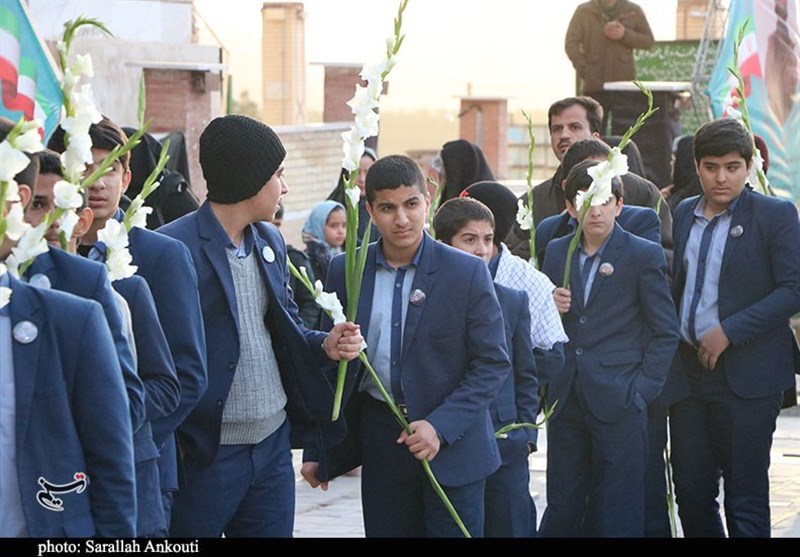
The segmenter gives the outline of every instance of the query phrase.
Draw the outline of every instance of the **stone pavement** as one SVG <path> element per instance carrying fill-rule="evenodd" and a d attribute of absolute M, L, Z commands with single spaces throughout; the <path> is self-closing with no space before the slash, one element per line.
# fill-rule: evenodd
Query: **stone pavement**
<path fill-rule="evenodd" d="M 364 533 L 360 497 L 360 476 L 343 476 L 332 481 L 327 492 L 311 488 L 297 473 L 295 538 L 364 538 Z M 800 407 L 784 410 L 779 417 L 773 440 L 770 474 L 773 538 L 800 538 Z M 539 451 L 530 457 L 531 480 L 530 486 L 540 520 L 545 507 L 546 430 L 541 430 L 539 436 Z M 295 450 L 295 469 L 299 471 L 300 454 Z M 682 536 L 678 525 L 678 537 Z"/>

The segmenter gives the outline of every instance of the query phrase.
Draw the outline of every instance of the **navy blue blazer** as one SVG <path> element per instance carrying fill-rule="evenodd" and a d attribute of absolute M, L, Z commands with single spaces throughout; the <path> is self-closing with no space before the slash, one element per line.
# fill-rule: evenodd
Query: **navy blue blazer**
<path fill-rule="evenodd" d="M 103 310 L 98 303 L 61 292 L 37 288 L 11 279 L 10 317 L 12 328 L 25 320 L 36 326 L 37 334 L 31 342 L 24 343 L 12 338 L 16 403 L 16 454 L 21 503 L 30 537 L 133 537 L 136 532 L 136 496 L 131 427 L 127 397 L 117 354 Z M 90 483 L 83 490 L 53 495 L 62 501 L 61 511 L 51 510 L 40 500 L 52 501 L 38 481 L 64 485 L 76 481 L 75 474 L 87 475 Z"/>
<path fill-rule="evenodd" d="M 408 305 L 403 335 L 402 356 L 402 382 L 409 422 L 424 419 L 433 425 L 443 441 L 440 451 L 430 464 L 439 482 L 448 486 L 461 486 L 486 478 L 500 466 L 500 459 L 489 408 L 512 369 L 505 338 L 503 317 L 487 265 L 481 259 L 437 242 L 425 233 L 420 261 L 415 273 L 412 292 L 418 290 L 425 294 L 423 302 Z M 376 243 L 369 245 L 358 306 L 356 322 L 360 324 L 362 337 L 368 335 L 376 269 Z M 347 303 L 344 275 L 344 258 L 342 254 L 333 259 L 329 270 L 326 291 L 335 291 L 345 307 Z M 348 375 L 345 386 L 345 406 L 351 400 L 366 371 L 362 369 Z M 354 456 L 349 454 L 343 457 L 353 462 Z M 328 480 L 323 470 L 319 479 Z M 331 469 L 342 469 L 332 462 Z"/>
<path fill-rule="evenodd" d="M 205 202 L 198 210 L 164 226 L 158 230 L 184 243 L 188 248 L 197 271 L 203 320 L 207 342 L 208 389 L 179 430 L 179 437 L 187 455 L 205 464 L 212 463 L 218 448 L 223 408 L 228 395 L 240 354 L 238 312 L 234 285 L 225 249 L 230 240 L 213 213 L 209 203 Z M 305 443 L 304 436 L 309 435 L 320 441 L 317 428 L 308 426 L 317 420 L 330 422 L 333 403 L 333 390 L 325 375 L 318 371 L 324 362 L 329 362 L 321 345 L 327 334 L 307 329 L 303 326 L 288 286 L 289 276 L 285 243 L 277 228 L 267 222 L 251 225 L 255 243 L 253 249 L 261 268 L 269 296 L 269 304 L 265 320 L 271 335 L 273 348 L 279 365 L 282 382 L 288 398 L 287 408 L 295 444 Z M 266 260 L 264 253 L 271 253 L 271 261 Z"/>
<path fill-rule="evenodd" d="M 506 342 L 511 356 L 512 372 L 508 376 L 490 407 L 490 413 L 495 431 L 511 423 L 535 423 L 538 413 L 538 398 L 539 384 L 530 336 L 530 316 L 527 293 L 494 283 L 495 290 L 503 314 Z M 509 432 L 509 438 L 518 438 L 535 445 L 538 438 L 538 430 L 525 428 Z M 503 441 L 498 441 L 502 448 Z"/>
<path fill-rule="evenodd" d="M 35 275 L 41 275 L 47 278 L 50 288 L 99 302 L 102 307 L 114 340 L 128 396 L 131 420 L 133 431 L 138 431 L 145 422 L 146 407 L 144 385 L 138 376 L 134 367 L 133 358 L 127 339 L 123 333 L 122 316 L 104 265 L 69 253 L 58 248 L 50 247 L 48 251 L 39 255 L 26 271 L 25 276 L 34 284 L 42 284 L 42 279 Z"/>
<path fill-rule="evenodd" d="M 566 361 L 562 373 L 550 378 L 548 404 L 567 399 L 574 378 L 579 375 L 590 412 L 600 420 L 613 423 L 635 409 L 644 410 L 659 394 L 666 380 L 679 340 L 678 323 L 668 284 L 666 259 L 661 246 L 633 235 L 617 224 L 608 239 L 586 305 L 581 277 L 578 248 L 573 254 L 570 274 L 571 308 L 563 317 L 563 324 L 570 341 L 565 345 Z M 543 270 L 557 286 L 563 284 L 567 250 L 573 234 L 552 241 L 547 247 Z M 606 264 L 610 273 L 603 273 L 599 268 Z M 563 406 L 556 405 L 554 418 Z"/>
<path fill-rule="evenodd" d="M 720 323 L 731 344 L 723 353 L 727 382 L 734 393 L 743 398 L 757 398 L 775 394 L 795 386 L 796 362 L 800 361 L 797 343 L 790 326 L 790 318 L 800 310 L 800 227 L 797 210 L 791 203 L 745 189 L 741 193 L 730 224 L 730 232 L 725 245 L 720 273 L 718 304 Z M 675 210 L 673 222 L 674 253 L 672 289 L 676 307 L 681 303 L 686 280 L 685 250 L 693 220 L 693 211 L 702 197 L 696 196 L 682 201 Z M 676 402 L 689 394 L 686 369 L 680 357 L 676 357 L 664 395 L 669 403 Z M 735 236 L 734 229 L 741 229 L 741 234 Z"/>
<path fill-rule="evenodd" d="M 635 235 L 654 242 L 660 245 L 661 241 L 660 221 L 657 213 L 649 207 L 641 207 L 623 204 L 621 211 L 617 217 L 616 221 L 622 228 Z M 557 215 L 552 215 L 544 219 L 536 226 L 535 241 L 536 256 L 540 269 L 543 265 L 546 245 L 553 239 L 562 237 L 574 231 L 573 218 L 565 211 Z"/>

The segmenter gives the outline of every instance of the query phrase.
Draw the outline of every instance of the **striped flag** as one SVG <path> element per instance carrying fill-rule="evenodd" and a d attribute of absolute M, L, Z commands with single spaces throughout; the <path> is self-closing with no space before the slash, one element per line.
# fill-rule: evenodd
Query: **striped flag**
<path fill-rule="evenodd" d="M 4 0 L 0 5 L 0 97 L 2 102 L 0 114 L 16 122 L 22 115 L 27 120 L 38 118 L 46 124 L 41 136 L 46 140 L 58 124 L 61 115 L 62 95 L 59 80 L 59 73 L 49 51 L 33 29 L 26 7 L 20 0 Z"/>

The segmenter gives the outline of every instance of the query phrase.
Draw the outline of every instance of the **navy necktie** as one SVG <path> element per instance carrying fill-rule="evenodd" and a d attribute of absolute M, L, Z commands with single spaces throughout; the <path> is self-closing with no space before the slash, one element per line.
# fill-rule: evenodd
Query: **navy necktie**
<path fill-rule="evenodd" d="M 598 254 L 596 252 L 595 254 L 587 257 L 584 262 L 581 271 L 581 275 L 584 294 L 584 301 L 588 300 L 588 288 L 587 288 L 589 279 L 594 262 Z"/>
<path fill-rule="evenodd" d="M 696 326 L 695 322 L 697 309 L 702 293 L 708 257 L 710 249 L 713 232 L 719 220 L 720 216 L 718 215 L 711 220 L 704 230 L 702 236 L 699 250 L 694 288 L 688 318 L 688 331 L 692 341 L 697 343 L 696 332 Z"/>

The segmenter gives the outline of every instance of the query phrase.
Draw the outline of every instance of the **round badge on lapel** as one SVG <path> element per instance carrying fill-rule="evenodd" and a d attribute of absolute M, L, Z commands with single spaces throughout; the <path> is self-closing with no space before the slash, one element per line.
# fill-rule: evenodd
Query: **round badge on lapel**
<path fill-rule="evenodd" d="M 21 321 L 15 325 L 12 332 L 15 340 L 21 344 L 28 344 L 34 341 L 38 335 L 38 329 L 35 324 L 29 321 Z"/>
<path fill-rule="evenodd" d="M 731 228 L 730 232 L 730 236 L 734 238 L 738 238 L 742 235 L 744 231 L 742 225 L 738 225 Z"/>
<path fill-rule="evenodd" d="M 267 263 L 271 263 L 275 261 L 275 254 L 273 250 L 268 246 L 264 246 L 262 250 L 262 255 L 264 259 Z"/>
<path fill-rule="evenodd" d="M 47 289 L 51 289 L 51 282 L 49 278 L 45 275 L 40 273 L 36 273 L 29 279 L 28 283 L 33 286 L 40 288 Z"/>
<path fill-rule="evenodd" d="M 610 263 L 606 262 L 601 264 L 598 271 L 601 276 L 606 277 L 611 276 L 614 272 L 614 266 Z"/>

